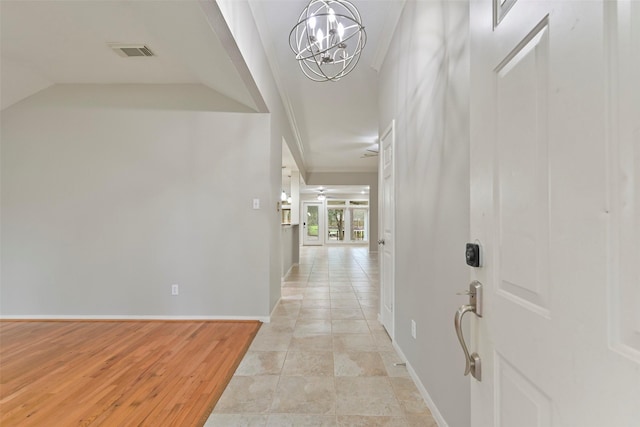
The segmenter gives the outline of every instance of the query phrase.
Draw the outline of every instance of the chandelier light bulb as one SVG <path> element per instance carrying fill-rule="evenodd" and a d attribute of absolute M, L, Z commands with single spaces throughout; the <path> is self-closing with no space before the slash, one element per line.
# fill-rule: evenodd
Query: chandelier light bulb
<path fill-rule="evenodd" d="M 336 81 L 350 73 L 356 66 L 359 60 L 367 38 L 360 14 L 354 5 L 348 0 L 311 0 L 300 15 L 297 23 L 292 29 L 289 36 L 289 42 L 301 69 L 308 78 L 314 81 Z"/>

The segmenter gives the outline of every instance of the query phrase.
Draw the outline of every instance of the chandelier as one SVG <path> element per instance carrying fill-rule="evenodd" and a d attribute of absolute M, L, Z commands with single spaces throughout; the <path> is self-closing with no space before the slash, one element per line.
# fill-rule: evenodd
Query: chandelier
<path fill-rule="evenodd" d="M 366 33 L 359 12 L 352 3 L 347 0 L 311 0 L 299 17 L 298 22 L 291 31 L 289 37 L 289 43 L 304 74 L 311 80 L 320 82 L 327 81 L 336 81 L 350 73 L 356 66 L 366 42 Z"/>

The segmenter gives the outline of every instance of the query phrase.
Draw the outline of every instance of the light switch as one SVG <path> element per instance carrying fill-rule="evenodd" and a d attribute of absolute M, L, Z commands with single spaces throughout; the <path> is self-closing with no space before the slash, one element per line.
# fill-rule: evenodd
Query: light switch
<path fill-rule="evenodd" d="M 255 210 L 260 209 L 260 200 L 259 198 L 255 198 L 254 200 L 253 198 L 253 209 Z"/>

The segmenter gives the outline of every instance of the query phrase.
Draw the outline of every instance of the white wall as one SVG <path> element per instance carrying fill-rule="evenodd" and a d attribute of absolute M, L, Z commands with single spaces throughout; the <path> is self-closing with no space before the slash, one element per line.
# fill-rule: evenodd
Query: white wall
<path fill-rule="evenodd" d="M 271 137 L 271 171 L 270 176 L 273 200 L 279 200 L 281 188 L 282 140 L 285 140 L 302 176 L 306 173 L 304 166 L 302 155 L 297 145 L 287 113 L 280 96 L 276 82 L 263 47 L 261 39 L 248 0 L 216 0 L 215 6 L 224 18 L 247 67 L 270 113 Z M 272 244 L 270 249 L 271 263 L 270 306 L 274 307 L 281 295 L 281 282 L 280 271 L 281 267 L 280 226 L 279 216 L 277 221 L 270 226 L 269 231 L 272 237 Z"/>
<path fill-rule="evenodd" d="M 465 302 L 465 298 L 454 294 L 468 286 L 469 271 L 464 258 L 464 245 L 469 235 L 469 144 L 468 88 L 469 72 L 468 30 L 468 4 L 464 2 L 435 1 L 431 2 L 407 1 L 381 72 L 380 132 L 396 119 L 396 313 L 396 341 L 434 402 L 440 415 L 450 427 L 465 427 L 470 424 L 469 405 L 469 377 L 463 377 L 464 359 L 453 328 L 453 318 L 456 308 Z M 411 319 L 417 322 L 417 340 L 410 336 Z"/>
<path fill-rule="evenodd" d="M 299 264 L 299 254 L 300 246 L 298 225 L 281 225 L 281 241 L 282 263 L 281 277 L 284 278 L 294 265 Z"/>
<path fill-rule="evenodd" d="M 263 177 L 270 175 L 269 114 L 219 113 L 229 105 L 213 91 L 199 85 L 55 85 L 2 111 L 1 124 L 2 175 L 1 308 L 2 315 L 227 316 L 267 317 L 269 313 L 271 236 L 266 231 L 277 218 L 270 182 Z M 169 285 L 180 284 L 180 295 L 172 298 Z M 262 210 L 252 210 L 252 198 L 261 198 Z"/>

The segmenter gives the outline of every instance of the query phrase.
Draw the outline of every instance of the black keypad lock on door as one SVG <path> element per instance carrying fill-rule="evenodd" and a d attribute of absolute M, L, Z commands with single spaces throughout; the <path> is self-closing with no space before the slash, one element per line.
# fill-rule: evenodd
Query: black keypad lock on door
<path fill-rule="evenodd" d="M 480 248 L 478 244 L 468 243 L 466 245 L 466 261 L 467 265 L 474 267 L 480 267 Z"/>

